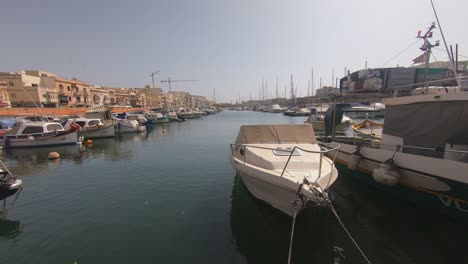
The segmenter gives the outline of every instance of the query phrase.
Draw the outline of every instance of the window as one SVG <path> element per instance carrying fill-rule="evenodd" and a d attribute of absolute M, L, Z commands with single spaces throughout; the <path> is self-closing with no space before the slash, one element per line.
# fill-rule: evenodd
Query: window
<path fill-rule="evenodd" d="M 64 88 L 62 84 L 60 84 L 59 87 L 60 90 L 63 90 Z"/>
<path fill-rule="evenodd" d="M 67 86 L 67 90 L 70 91 L 70 86 Z"/>
<path fill-rule="evenodd" d="M 97 126 L 99 124 L 99 120 L 92 120 L 90 121 L 89 121 L 88 125 L 91 126 Z"/>
<path fill-rule="evenodd" d="M 76 87 L 76 91 L 79 92 L 79 87 Z"/>
<path fill-rule="evenodd" d="M 71 101 L 72 100 L 71 97 L 68 97 L 68 101 Z"/>
<path fill-rule="evenodd" d="M 58 124 L 51 124 L 47 125 L 47 131 L 52 131 L 56 130 L 60 131 L 64 129 L 63 128 L 62 125 L 57 123 Z"/>
<path fill-rule="evenodd" d="M 12 93 L 10 94 L 12 98 L 16 98 L 16 94 L 14 93 Z"/>
<path fill-rule="evenodd" d="M 47 77 L 47 74 L 41 74 L 41 77 Z"/>
<path fill-rule="evenodd" d="M 32 83 L 31 86 L 34 87 L 38 87 L 38 84 Z"/>
<path fill-rule="evenodd" d="M 43 133 L 43 127 L 37 126 L 29 126 L 27 127 L 23 130 L 21 134 L 25 135 L 26 134 Z"/>
<path fill-rule="evenodd" d="M 45 93 L 43 93 L 43 98 L 47 98 L 47 94 Z"/>
<path fill-rule="evenodd" d="M 85 122 L 83 121 L 79 121 L 75 122 L 81 127 L 84 127 L 85 126 Z"/>
<path fill-rule="evenodd" d="M 14 84 L 11 80 L 9 83 L 9 86 L 14 86 Z"/>

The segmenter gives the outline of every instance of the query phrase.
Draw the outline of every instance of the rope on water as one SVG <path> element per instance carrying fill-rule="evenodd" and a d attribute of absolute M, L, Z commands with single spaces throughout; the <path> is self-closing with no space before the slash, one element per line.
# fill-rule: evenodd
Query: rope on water
<path fill-rule="evenodd" d="M 345 226 L 335 209 L 331 201 L 329 201 L 328 204 L 329 207 L 344 230 L 354 244 L 361 254 L 368 264 L 371 264 L 370 260 L 368 258 L 351 235 Z"/>

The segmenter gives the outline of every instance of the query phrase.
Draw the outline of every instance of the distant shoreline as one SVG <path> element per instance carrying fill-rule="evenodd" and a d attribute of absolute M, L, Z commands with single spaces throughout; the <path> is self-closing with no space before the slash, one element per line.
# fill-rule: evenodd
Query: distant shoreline
<path fill-rule="evenodd" d="M 60 116 L 78 114 L 76 115 L 83 114 L 88 110 L 92 110 L 97 108 L 28 108 L 20 107 L 22 108 L 0 108 L 0 117 L 12 117 L 22 115 L 35 115 Z M 111 111 L 119 113 L 124 112 L 137 111 L 144 110 L 141 108 L 112 108 Z M 102 108 L 98 108 L 97 109 L 104 109 Z"/>

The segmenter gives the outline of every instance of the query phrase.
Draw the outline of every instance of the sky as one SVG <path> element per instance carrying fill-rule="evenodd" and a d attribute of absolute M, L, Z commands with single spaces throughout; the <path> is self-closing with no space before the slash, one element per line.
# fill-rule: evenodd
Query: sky
<path fill-rule="evenodd" d="M 109 0 L 48 0 L 12 1 L 2 0 L 0 20 L 0 71 L 7 72 L 35 69 L 53 72 L 64 78 L 75 77 L 91 84 L 114 87 L 143 87 L 151 82 L 150 73 L 160 71 L 155 77 L 155 85 L 167 90 L 169 86 L 160 80 L 199 80 L 192 82 L 172 83 L 171 90 L 183 91 L 212 98 L 215 90 L 217 102 L 232 102 L 257 98 L 264 79 L 270 95 L 275 96 L 277 77 L 280 95 L 284 95 L 285 86 L 288 92 L 291 75 L 298 90 L 298 96 L 306 96 L 313 69 L 315 89 L 319 87 L 321 77 L 323 85 L 330 85 L 335 82 L 333 78 L 343 77 L 346 68 L 352 71 L 364 69 L 366 61 L 369 68 L 379 67 L 410 66 L 413 58 L 423 53 L 418 49 L 422 42 L 416 42 L 417 30 L 426 30 L 435 19 L 429 0 L 292 0 L 288 1 L 270 0 L 137 0 L 131 1 Z M 465 13 L 468 8 L 468 0 L 433 0 L 448 44 L 459 43 L 459 55 L 468 56 L 468 35 L 466 31 Z M 434 50 L 436 60 L 448 60 L 445 50 Z M 435 29 L 433 41 L 441 40 L 440 49 L 444 49 L 440 31 Z M 387 61 L 407 48 L 407 50 L 392 60 Z M 468 57 L 459 57 L 465 61 Z"/>

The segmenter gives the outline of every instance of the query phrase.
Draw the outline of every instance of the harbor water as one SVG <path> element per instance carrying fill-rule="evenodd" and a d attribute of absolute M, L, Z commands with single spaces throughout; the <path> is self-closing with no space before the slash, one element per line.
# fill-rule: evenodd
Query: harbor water
<path fill-rule="evenodd" d="M 202 119 L 156 126 L 149 134 L 122 135 L 115 138 L 93 140 L 92 145 L 10 150 L 3 153 L 3 159 L 13 174 L 23 181 L 23 190 L 13 205 L 14 196 L 7 199 L 7 208 L 0 213 L 0 264 L 45 263 L 49 264 L 156 263 L 287 263 L 291 223 L 291 218 L 252 196 L 247 190 L 231 165 L 229 144 L 235 141 L 240 125 L 249 124 L 302 123 L 306 117 L 287 117 L 280 114 L 256 112 L 226 111 Z M 468 240 L 468 228 L 462 224 L 371 188 L 341 173 L 338 180 L 330 189 L 337 212 L 362 249 L 373 263 L 468 263 L 465 251 Z M 292 263 L 365 263 L 363 259 L 328 208 L 310 208 L 297 218 L 292 255 Z M 47 154 L 54 150 L 61 154 L 61 160 L 48 161 Z"/>

